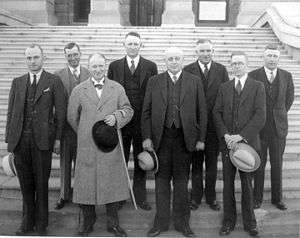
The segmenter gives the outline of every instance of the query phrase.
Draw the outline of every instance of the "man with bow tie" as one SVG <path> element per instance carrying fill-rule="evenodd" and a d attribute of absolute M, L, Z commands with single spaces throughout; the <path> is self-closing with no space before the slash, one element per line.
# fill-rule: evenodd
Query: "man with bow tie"
<path fill-rule="evenodd" d="M 71 94 L 68 107 L 68 121 L 77 134 L 78 140 L 78 145 L 74 181 L 73 202 L 79 205 L 80 211 L 78 235 L 82 236 L 86 236 L 93 231 L 93 226 L 96 221 L 95 205 L 105 205 L 107 217 L 107 231 L 112 233 L 116 236 L 127 236 L 126 231 L 119 226 L 118 209 L 119 202 L 129 198 L 129 185 L 126 175 L 127 169 L 123 160 L 120 142 L 113 150 L 108 152 L 102 151 L 96 146 L 92 136 L 92 128 L 95 123 L 99 121 L 103 121 L 108 125 L 120 129 L 126 125 L 131 119 L 133 115 L 133 111 L 127 97 L 124 89 L 120 84 L 105 77 L 106 69 L 106 60 L 103 54 L 96 53 L 89 56 L 88 61 L 88 67 L 91 77 L 74 88 Z"/>
<path fill-rule="evenodd" d="M 63 131 L 61 143 L 60 170 L 60 196 L 56 204 L 55 209 L 59 209 L 63 208 L 65 204 L 71 200 L 72 193 L 71 186 L 71 182 L 72 160 L 75 168 L 76 157 L 77 143 L 77 138 L 76 134 L 69 124 L 70 123 L 66 123 Z M 81 52 L 78 44 L 72 42 L 67 44 L 64 48 L 64 52 L 67 62 L 67 66 L 56 73 L 61 79 L 68 99 L 74 87 L 80 83 L 88 79 L 90 75 L 89 71 L 84 67 L 80 65 Z"/>
<path fill-rule="evenodd" d="M 219 145 L 215 127 L 213 120 L 212 112 L 219 87 L 223 83 L 229 80 L 227 71 L 225 66 L 212 60 L 214 51 L 212 42 L 207 39 L 199 39 L 196 43 L 196 53 L 198 57 L 197 61 L 190 64 L 183 69 L 199 77 L 203 84 L 206 100 L 208 120 L 204 151 L 198 151 L 193 153 L 192 160 L 192 185 L 190 206 L 191 210 L 196 210 L 201 203 L 202 198 L 204 193 L 206 202 L 212 210 L 220 211 L 220 206 L 216 200 L 216 193 L 215 189 L 217 176 L 217 159 L 219 152 Z M 205 188 L 203 185 L 203 164 L 205 161 Z"/>
<path fill-rule="evenodd" d="M 23 198 L 23 215 L 21 225 L 15 235 L 25 235 L 35 229 L 39 235 L 46 235 L 46 229 L 48 225 L 48 184 L 51 168 L 52 150 L 59 155 L 60 149 L 60 143 L 64 127 L 66 112 L 66 100 L 63 85 L 59 78 L 43 69 L 44 55 L 41 46 L 33 44 L 25 50 L 26 63 L 29 69 L 29 73 L 14 79 L 10 90 L 7 117 L 6 133 L 5 140 L 8 145 L 8 151 L 14 153 L 15 159 L 15 165 Z"/>
<path fill-rule="evenodd" d="M 170 206 L 171 192 L 171 180 L 173 184 L 173 207 L 172 216 L 175 229 L 181 233 L 186 237 L 196 237 L 189 225 L 190 214 L 188 190 L 188 185 L 191 157 L 191 153 L 194 151 L 204 150 L 204 146 L 207 123 L 207 117 L 205 99 L 202 82 L 194 75 L 182 70 L 183 60 L 183 51 L 176 47 L 171 47 L 165 51 L 165 63 L 168 70 L 150 78 L 147 88 L 143 107 L 142 122 L 143 148 L 147 150 L 155 150 L 157 154 L 159 167 L 158 171 L 155 176 L 156 212 L 153 227 L 148 231 L 147 235 L 151 237 L 157 236 L 162 232 L 168 230 L 171 222 L 171 210 Z"/>
<path fill-rule="evenodd" d="M 224 83 L 220 86 L 213 111 L 213 115 L 219 139 L 223 165 L 223 207 L 224 211 L 223 220 L 223 224 L 219 233 L 222 236 L 229 235 L 231 231 L 235 228 L 237 217 L 234 182 L 237 168 L 232 163 L 229 157 L 229 150 L 234 148 L 237 143 L 241 141 L 245 141 L 258 152 L 260 148 L 259 133 L 265 123 L 266 113 L 265 91 L 262 83 L 255 80 L 248 76 L 247 69 L 248 60 L 245 52 L 234 52 L 231 56 L 231 64 L 234 76 L 233 80 Z M 248 232 L 250 236 L 254 237 L 258 235 L 256 220 L 253 207 L 253 194 L 251 180 L 251 174 L 246 172 L 239 171 L 242 193 L 241 201 L 243 224 L 244 230 Z"/>
<path fill-rule="evenodd" d="M 152 76 L 157 74 L 157 67 L 155 63 L 141 56 L 139 52 L 142 44 L 140 35 L 136 32 L 130 32 L 126 34 L 124 41 L 124 47 L 126 52 L 126 56 L 118 60 L 114 61 L 109 65 L 108 74 L 108 78 L 118 82 L 124 87 L 130 102 L 135 112 L 131 122 L 126 125 L 122 130 L 122 135 L 124 143 L 124 151 L 126 160 L 128 164 L 129 159 L 131 144 L 133 148 L 134 171 L 133 180 L 133 189 L 137 204 L 142 210 L 151 210 L 151 205 L 147 202 L 146 189 L 146 171 L 145 171 L 139 167 L 137 156 L 143 150 L 142 146 L 141 127 L 141 118 L 143 102 L 148 79 Z M 121 208 L 125 201 L 120 203 Z"/>
<path fill-rule="evenodd" d="M 263 201 L 265 170 L 267 159 L 267 152 L 269 154 L 271 169 L 271 201 L 279 210 L 286 210 L 287 206 L 282 202 L 282 171 L 283 155 L 285 148 L 286 138 L 288 131 L 288 113 L 294 101 L 294 86 L 291 73 L 282 69 L 278 68 L 278 64 L 280 56 L 278 45 L 271 44 L 266 46 L 263 56 L 264 60 L 264 66 L 249 73 L 250 76 L 264 84 L 266 92 L 267 114 L 266 124 L 260 133 L 261 145 L 261 164 L 259 169 L 254 172 L 254 208 L 260 208 Z"/>

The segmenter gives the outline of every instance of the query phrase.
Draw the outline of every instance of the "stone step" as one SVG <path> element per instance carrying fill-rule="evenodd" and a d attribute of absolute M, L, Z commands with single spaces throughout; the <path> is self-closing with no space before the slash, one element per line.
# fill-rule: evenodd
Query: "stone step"
<path fill-rule="evenodd" d="M 16 198 L 21 199 L 21 194 L 19 184 L 17 177 L 12 177 L 0 175 L 0 197 L 5 198 Z M 300 178 L 286 178 L 282 180 L 283 188 L 283 198 L 288 199 L 295 198 L 300 199 Z M 56 199 L 59 197 L 60 183 L 60 177 L 50 177 L 49 182 L 49 195 L 50 199 Z M 155 187 L 154 180 L 146 180 L 147 195 L 147 199 L 152 205 L 155 201 Z M 269 201 L 271 198 L 271 191 L 270 180 L 266 178 L 265 182 L 264 199 Z M 217 179 L 216 186 L 217 200 L 222 201 L 223 181 Z M 241 200 L 241 188 L 240 181 L 236 180 L 235 184 L 236 200 L 239 201 Z M 191 188 L 191 184 L 189 180 L 189 189 Z M 73 177 L 72 180 L 73 183 Z"/>
<path fill-rule="evenodd" d="M 295 199 L 288 199 L 287 203 L 289 210 L 283 212 L 278 210 L 268 203 L 263 204 L 262 209 L 255 210 L 258 229 L 260 233 L 260 237 L 284 238 L 293 238 L 297 237 L 299 231 L 298 224 L 300 212 L 299 204 L 299 200 Z M 62 210 L 54 210 L 55 200 L 49 200 L 49 209 L 50 210 L 49 219 L 48 236 L 76 236 L 78 221 L 78 207 L 74 204 L 67 204 Z M 127 203 L 119 212 L 120 225 L 124 228 L 130 237 L 142 237 L 146 236 L 146 232 L 152 227 L 155 214 L 155 205 L 151 211 L 133 210 L 132 205 Z M 222 223 L 223 213 L 210 210 L 207 205 L 201 205 L 198 210 L 191 212 L 190 225 L 197 237 L 208 238 L 219 237 L 218 232 Z M 0 235 L 14 235 L 15 230 L 20 225 L 22 214 L 22 204 L 21 200 L 0 198 Z M 94 230 L 89 236 L 105 237 L 112 236 L 106 230 L 106 218 L 104 206 L 96 206 L 97 220 L 94 226 Z M 233 238 L 245 238 L 250 236 L 243 230 L 241 214 L 240 203 L 237 203 L 237 212 L 238 216 L 235 230 L 229 236 Z M 182 235 L 174 230 L 172 225 L 169 231 L 161 233 L 159 237 L 182 237 Z"/>

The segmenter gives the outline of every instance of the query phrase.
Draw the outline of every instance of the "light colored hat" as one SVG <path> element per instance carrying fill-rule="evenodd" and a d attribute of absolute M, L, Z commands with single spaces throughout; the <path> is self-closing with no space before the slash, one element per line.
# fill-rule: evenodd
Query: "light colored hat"
<path fill-rule="evenodd" d="M 17 175 L 15 166 L 14 161 L 14 155 L 13 153 L 9 153 L 9 154 L 3 157 L 2 162 L 2 167 L 6 175 L 13 177 Z"/>
<path fill-rule="evenodd" d="M 156 154 L 155 151 L 146 151 L 146 150 L 138 154 L 138 162 L 140 167 L 144 170 L 149 171 L 153 171 L 155 174 L 158 170 L 158 159 Z"/>
<path fill-rule="evenodd" d="M 258 169 L 260 165 L 261 161 L 259 156 L 257 152 L 250 146 L 248 144 L 242 143 L 237 143 L 237 144 L 234 149 L 230 150 L 229 154 L 231 162 L 233 163 L 235 167 L 244 172 L 252 172 Z"/>

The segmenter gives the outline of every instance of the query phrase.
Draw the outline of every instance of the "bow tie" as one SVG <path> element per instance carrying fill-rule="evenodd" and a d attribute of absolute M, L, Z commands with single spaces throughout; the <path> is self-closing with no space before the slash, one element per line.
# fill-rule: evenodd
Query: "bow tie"
<path fill-rule="evenodd" d="M 100 90 L 102 89 L 104 85 L 99 83 L 98 84 L 94 84 L 94 87 Z"/>

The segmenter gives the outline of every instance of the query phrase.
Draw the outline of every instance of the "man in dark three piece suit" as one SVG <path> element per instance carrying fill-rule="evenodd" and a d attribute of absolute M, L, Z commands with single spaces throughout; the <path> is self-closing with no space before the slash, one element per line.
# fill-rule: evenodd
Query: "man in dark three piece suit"
<path fill-rule="evenodd" d="M 124 152 L 126 161 L 128 164 L 131 144 L 133 145 L 134 168 L 133 185 L 133 189 L 137 204 L 142 209 L 147 210 L 151 210 L 151 206 L 147 203 L 146 194 L 146 172 L 139 167 L 137 156 L 143 150 L 142 145 L 141 126 L 140 122 L 141 118 L 143 102 L 148 79 L 152 76 L 157 74 L 157 67 L 155 63 L 140 56 L 139 52 L 141 45 L 141 39 L 139 34 L 135 32 L 129 32 L 125 37 L 124 45 L 126 52 L 126 56 L 109 64 L 108 75 L 107 73 L 108 78 L 118 82 L 124 87 L 128 98 L 134 110 L 134 115 L 130 123 L 122 128 L 122 133 L 124 148 Z M 120 203 L 121 207 L 125 201 L 124 201 Z"/>
<path fill-rule="evenodd" d="M 55 209 L 59 209 L 63 208 L 66 202 L 71 201 L 71 180 L 72 160 L 75 166 L 76 157 L 77 143 L 77 135 L 66 121 L 63 131 L 61 142 L 60 172 L 60 179 L 61 185 L 60 192 L 60 196 L 56 204 Z M 90 77 L 89 71 L 84 67 L 80 65 L 80 61 L 81 53 L 79 45 L 72 42 L 67 44 L 64 48 L 64 52 L 67 63 L 67 67 L 66 67 L 55 73 L 59 76 L 64 86 L 65 92 L 68 99 L 74 87 L 76 86 Z"/>
<path fill-rule="evenodd" d="M 286 143 L 286 138 L 288 131 L 288 113 L 294 101 L 294 87 L 291 73 L 277 67 L 280 55 L 280 52 L 277 45 L 269 45 L 265 48 L 264 55 L 264 66 L 249 73 L 250 76 L 264 84 L 266 92 L 267 115 L 266 120 L 266 124 L 260 133 L 261 145 L 261 151 L 260 155 L 261 159 L 261 164 L 259 169 L 254 174 L 254 208 L 258 208 L 261 206 L 263 199 L 265 167 L 267 160 L 267 150 L 269 150 L 269 154 L 271 167 L 271 201 L 278 209 L 283 210 L 288 209 L 282 200 L 282 171 L 283 155 Z"/>
<path fill-rule="evenodd" d="M 234 182 L 237 168 L 232 163 L 229 157 L 229 150 L 235 147 L 238 142 L 242 141 L 246 142 L 257 151 L 260 149 L 259 132 L 264 125 L 266 117 L 266 112 L 265 91 L 262 83 L 258 82 L 247 75 L 247 57 L 244 52 L 236 52 L 231 55 L 231 64 L 234 76 L 234 79 L 221 85 L 218 93 L 213 111 L 214 119 L 220 143 L 220 148 L 222 153 L 223 171 L 223 193 L 224 211 L 223 224 L 219 233 L 222 236 L 229 235 L 235 226 L 237 217 L 234 189 Z M 254 237 L 258 235 L 256 220 L 253 207 L 253 193 L 251 181 L 251 173 L 239 171 L 242 191 L 241 205 L 244 230 L 248 232 L 250 236 Z"/>
<path fill-rule="evenodd" d="M 20 228 L 17 230 L 16 235 L 24 235 L 35 228 L 39 235 L 45 235 L 48 222 L 48 184 L 51 168 L 52 151 L 58 154 L 60 150 L 60 142 L 66 114 L 66 100 L 63 85 L 60 79 L 56 76 L 43 70 L 43 65 L 44 57 L 42 49 L 39 45 L 33 44 L 25 50 L 25 55 L 29 73 L 26 74 L 13 80 L 9 96 L 6 131 L 6 136 L 5 140 L 8 145 L 8 151 L 14 153 L 15 159 L 15 164 L 23 198 L 23 216 Z"/>
<path fill-rule="evenodd" d="M 161 232 L 169 229 L 171 209 L 170 208 L 171 186 L 170 182 L 173 181 L 173 221 L 175 229 L 187 237 L 194 237 L 195 235 L 189 226 L 190 210 L 189 205 L 188 186 L 189 174 L 191 159 L 191 152 L 205 149 L 204 145 L 207 123 L 207 117 L 205 101 L 205 97 L 202 84 L 198 77 L 182 70 L 183 56 L 183 52 L 178 48 L 172 47 L 165 51 L 165 62 L 167 67 L 167 71 L 151 78 L 148 84 L 145 96 L 142 117 L 142 126 L 143 148 L 147 150 L 154 150 L 157 152 L 159 168 L 155 176 L 156 214 L 153 227 L 148 231 L 147 235 L 151 237 L 158 236 Z"/>
<path fill-rule="evenodd" d="M 191 200 L 190 207 L 192 210 L 196 210 L 201 202 L 204 190 L 207 205 L 208 204 L 212 210 L 220 210 L 220 206 L 216 200 L 216 193 L 215 188 L 217 176 L 217 159 L 219 152 L 219 145 L 215 127 L 213 120 L 212 112 L 217 94 L 220 85 L 228 80 L 228 75 L 226 67 L 212 60 L 213 53 L 214 51 L 212 41 L 204 39 L 199 39 L 196 44 L 196 53 L 198 57 L 197 61 L 186 66 L 184 70 L 189 72 L 197 76 L 201 79 L 204 89 L 206 100 L 208 121 L 205 142 L 205 147 L 204 151 L 198 151 L 193 153 L 192 158 L 192 181 Z M 205 190 L 203 187 L 203 163 L 205 160 Z"/>

